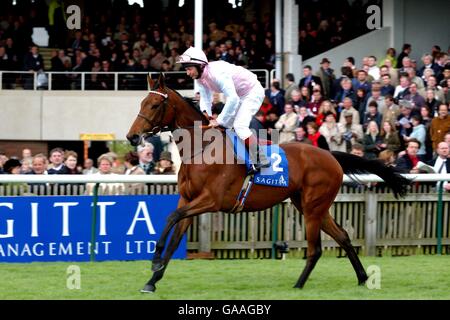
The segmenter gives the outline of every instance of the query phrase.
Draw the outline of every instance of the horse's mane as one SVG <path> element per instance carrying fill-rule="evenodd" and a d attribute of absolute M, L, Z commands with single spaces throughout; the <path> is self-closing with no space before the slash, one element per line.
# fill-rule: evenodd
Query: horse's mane
<path fill-rule="evenodd" d="M 202 121 L 209 123 L 209 121 L 205 115 L 195 104 L 193 99 L 192 98 L 184 97 L 177 91 L 175 90 L 171 90 L 174 92 L 190 106 L 198 115 L 202 117 Z"/>

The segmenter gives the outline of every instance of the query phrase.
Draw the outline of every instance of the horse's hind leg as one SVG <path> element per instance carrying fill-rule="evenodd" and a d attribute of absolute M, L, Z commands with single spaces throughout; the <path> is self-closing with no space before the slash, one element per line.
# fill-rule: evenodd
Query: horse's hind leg
<path fill-rule="evenodd" d="M 156 282 L 162 279 L 163 276 L 171 257 L 177 248 L 183 236 L 189 227 L 192 223 L 192 218 L 187 218 L 178 222 L 175 226 L 174 231 L 171 237 L 168 245 L 163 257 L 162 268 L 158 270 L 153 272 L 151 279 L 149 280 L 141 291 L 141 292 L 145 293 L 154 292 L 156 289 Z"/>
<path fill-rule="evenodd" d="M 351 242 L 347 233 L 343 228 L 338 225 L 329 213 L 325 218 L 322 223 L 322 230 L 332 237 L 346 252 L 349 259 L 356 273 L 358 280 L 359 285 L 363 285 L 368 278 L 366 273 L 354 248 L 351 243 Z"/>

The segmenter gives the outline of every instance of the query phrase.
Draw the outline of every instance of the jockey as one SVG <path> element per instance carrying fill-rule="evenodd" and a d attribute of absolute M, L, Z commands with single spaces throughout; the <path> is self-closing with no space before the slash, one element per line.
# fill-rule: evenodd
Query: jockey
<path fill-rule="evenodd" d="M 261 168 L 270 166 L 270 162 L 265 155 L 262 149 L 259 148 L 257 138 L 252 132 L 249 127 L 252 117 L 260 108 L 265 96 L 264 90 L 254 73 L 242 67 L 234 65 L 224 61 L 216 61 L 208 63 L 207 57 L 203 51 L 194 47 L 189 47 L 180 57 L 178 63 L 181 63 L 186 71 L 188 76 L 195 80 L 198 85 L 200 96 L 200 108 L 210 116 L 213 115 L 211 111 L 213 92 L 222 92 L 226 98 L 226 103 L 222 111 L 216 120 L 210 118 L 210 127 L 216 127 L 221 126 L 227 128 L 234 127 L 236 133 L 244 142 L 249 151 L 253 166 L 253 171 L 259 171 Z"/>

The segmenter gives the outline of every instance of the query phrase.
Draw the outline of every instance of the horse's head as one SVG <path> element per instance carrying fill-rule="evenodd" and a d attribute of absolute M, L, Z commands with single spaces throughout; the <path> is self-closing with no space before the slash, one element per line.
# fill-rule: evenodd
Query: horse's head
<path fill-rule="evenodd" d="M 162 128 L 166 127 L 173 128 L 175 116 L 175 110 L 173 106 L 175 103 L 174 92 L 165 86 L 164 79 L 165 81 L 164 75 L 161 73 L 158 80 L 155 82 L 148 75 L 148 82 L 150 87 L 150 91 L 146 98 L 141 103 L 140 112 L 132 125 L 127 135 L 127 138 L 132 145 L 138 145 L 144 137 L 145 135 L 158 133 Z"/>

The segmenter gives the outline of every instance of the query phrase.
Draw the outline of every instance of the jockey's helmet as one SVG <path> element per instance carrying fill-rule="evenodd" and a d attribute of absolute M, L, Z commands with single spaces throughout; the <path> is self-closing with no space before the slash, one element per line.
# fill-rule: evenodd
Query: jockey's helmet
<path fill-rule="evenodd" d="M 195 66 L 200 67 L 201 71 L 208 64 L 208 60 L 204 52 L 200 49 L 193 47 L 191 47 L 185 51 L 179 58 L 177 62 L 178 63 L 182 64 L 184 68 L 192 66 Z"/>

